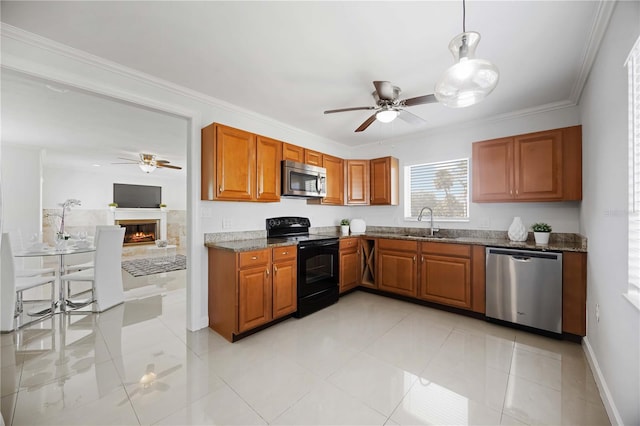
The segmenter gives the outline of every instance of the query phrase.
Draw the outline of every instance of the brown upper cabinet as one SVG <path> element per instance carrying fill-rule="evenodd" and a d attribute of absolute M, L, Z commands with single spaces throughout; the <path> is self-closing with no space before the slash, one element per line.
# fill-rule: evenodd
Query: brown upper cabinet
<path fill-rule="evenodd" d="M 581 200 L 582 196 L 581 125 L 527 134 L 474 143 L 472 148 L 473 180 L 473 202 L 558 201 Z"/>
<path fill-rule="evenodd" d="M 399 163 L 397 158 L 390 157 L 381 158 L 370 160 L 370 179 L 371 183 L 370 188 L 370 205 L 398 205 L 399 201 Z"/>
<path fill-rule="evenodd" d="M 304 149 L 304 163 L 307 164 L 316 166 L 323 167 L 323 154 L 319 152 L 306 149 Z"/>
<path fill-rule="evenodd" d="M 370 183 L 370 160 L 345 160 L 345 179 L 346 201 L 346 205 L 369 205 Z"/>
<path fill-rule="evenodd" d="M 323 163 L 319 165 L 325 168 L 327 173 L 326 182 L 326 196 L 320 199 L 312 199 L 308 200 L 308 204 L 341 205 L 344 203 L 344 175 L 343 177 L 344 168 L 342 159 L 325 154 L 320 154 Z"/>
<path fill-rule="evenodd" d="M 214 123 L 202 129 L 202 185 L 201 200 L 253 201 L 280 201 L 280 163 L 282 156 L 282 142 L 216 123 Z"/>
<path fill-rule="evenodd" d="M 302 163 L 304 162 L 304 148 L 294 145 L 287 143 L 283 143 L 282 160 L 287 160 L 294 161 Z"/>

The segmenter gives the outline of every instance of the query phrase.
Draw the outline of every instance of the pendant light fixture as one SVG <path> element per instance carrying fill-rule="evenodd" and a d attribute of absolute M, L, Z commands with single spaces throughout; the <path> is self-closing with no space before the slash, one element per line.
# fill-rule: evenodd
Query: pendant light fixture
<path fill-rule="evenodd" d="M 463 32 L 455 37 L 449 44 L 449 49 L 452 53 L 456 62 L 453 66 L 447 69 L 435 87 L 435 96 L 439 102 L 449 107 L 466 107 L 478 103 L 494 90 L 499 80 L 499 72 L 497 67 L 488 60 L 475 58 L 475 51 L 480 40 L 480 34 L 476 32 L 467 32 L 465 24 L 465 0 L 463 0 Z"/>

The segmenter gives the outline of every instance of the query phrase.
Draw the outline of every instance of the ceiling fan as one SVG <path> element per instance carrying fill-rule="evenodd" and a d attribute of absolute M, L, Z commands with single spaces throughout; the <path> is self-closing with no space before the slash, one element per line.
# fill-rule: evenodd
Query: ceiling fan
<path fill-rule="evenodd" d="M 182 167 L 169 164 L 169 161 L 165 160 L 156 159 L 156 155 L 150 154 L 141 153 L 138 160 L 127 158 L 118 157 L 119 159 L 128 161 L 125 163 L 111 163 L 114 164 L 137 164 L 140 168 L 140 169 L 146 173 L 150 173 L 157 168 L 166 168 L 180 170 L 182 169 Z"/>
<path fill-rule="evenodd" d="M 399 100 L 401 89 L 388 81 L 373 81 L 376 90 L 372 93 L 377 106 L 343 108 L 324 111 L 325 114 L 359 110 L 376 110 L 376 112 L 361 124 L 354 132 L 359 132 L 363 131 L 371 125 L 376 119 L 384 123 L 391 122 L 397 117 L 411 124 L 420 124 L 425 123 L 423 119 L 405 110 L 404 108 L 418 105 L 439 102 L 433 94 Z"/>

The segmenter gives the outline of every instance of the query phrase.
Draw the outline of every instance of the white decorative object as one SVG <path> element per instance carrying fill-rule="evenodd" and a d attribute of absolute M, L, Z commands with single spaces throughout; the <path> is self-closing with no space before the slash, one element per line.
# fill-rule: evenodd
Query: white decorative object
<path fill-rule="evenodd" d="M 341 234 L 346 235 L 350 234 L 349 233 L 349 225 L 342 225 L 340 226 L 341 230 Z"/>
<path fill-rule="evenodd" d="M 549 242 L 550 232 L 534 232 L 534 236 L 536 244 L 539 245 L 548 245 Z"/>
<path fill-rule="evenodd" d="M 350 224 L 351 233 L 354 234 L 363 234 L 366 230 L 366 224 L 364 220 L 362 219 L 357 218 L 355 219 L 351 219 Z"/>
<path fill-rule="evenodd" d="M 522 222 L 521 217 L 515 217 L 512 223 L 508 229 L 508 236 L 511 241 L 517 242 L 521 242 L 526 241 L 528 234 L 527 230 Z"/>

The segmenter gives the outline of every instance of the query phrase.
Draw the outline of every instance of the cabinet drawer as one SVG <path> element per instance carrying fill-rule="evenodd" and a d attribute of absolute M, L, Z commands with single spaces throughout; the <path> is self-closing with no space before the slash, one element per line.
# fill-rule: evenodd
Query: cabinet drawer
<path fill-rule="evenodd" d="M 388 249 L 393 250 L 408 251 L 417 252 L 418 246 L 418 242 L 414 241 L 396 240 L 390 239 L 378 239 L 378 245 L 379 249 Z"/>
<path fill-rule="evenodd" d="M 270 250 L 264 248 L 264 250 L 241 252 L 239 255 L 239 267 L 244 268 L 256 266 L 261 265 L 267 265 L 270 261 Z"/>
<path fill-rule="evenodd" d="M 356 248 L 358 245 L 359 239 L 357 238 L 348 238 L 344 239 L 340 239 L 339 244 L 339 246 L 340 250 L 352 248 Z"/>
<path fill-rule="evenodd" d="M 295 259 L 297 255 L 297 246 L 293 245 L 292 246 L 288 246 L 276 247 L 272 249 L 273 253 L 273 261 L 274 263 L 281 260 Z"/>
<path fill-rule="evenodd" d="M 447 256 L 445 255 L 464 257 L 470 257 L 471 249 L 471 245 L 455 244 L 442 243 L 426 242 L 421 243 L 422 253 L 427 253 Z"/>

